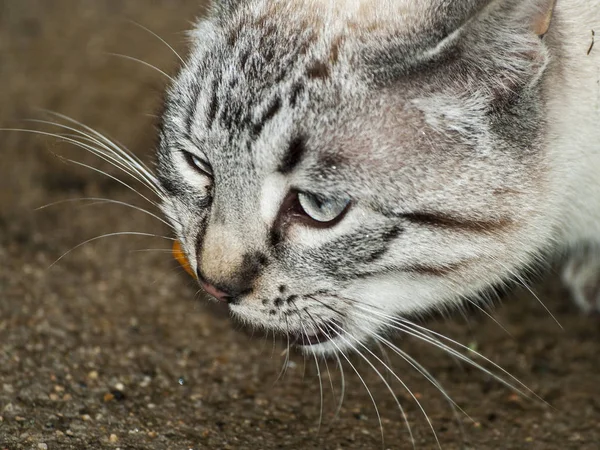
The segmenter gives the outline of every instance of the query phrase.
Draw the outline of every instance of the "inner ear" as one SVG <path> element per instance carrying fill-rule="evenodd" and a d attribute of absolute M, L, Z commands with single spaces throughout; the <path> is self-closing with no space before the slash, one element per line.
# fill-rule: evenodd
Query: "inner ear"
<path fill-rule="evenodd" d="M 532 29 L 537 35 L 541 37 L 546 34 L 550 26 L 552 19 L 556 3 L 556 0 L 539 0 L 536 10 L 533 15 L 532 20 Z"/>
<path fill-rule="evenodd" d="M 433 23 L 440 25 L 440 29 L 446 31 L 446 36 L 433 48 L 426 51 L 425 53 L 437 53 L 450 46 L 459 38 L 463 29 L 473 20 L 477 20 L 480 15 L 485 14 L 485 10 L 489 7 L 493 7 L 491 0 L 470 0 L 463 2 L 456 1 L 444 8 L 438 8 L 439 12 L 447 16 L 443 25 L 434 20 Z M 541 37 L 548 32 L 552 19 L 557 0 L 520 0 L 519 4 L 515 7 L 518 15 L 524 19 L 529 21 L 529 29 L 537 35 Z"/>

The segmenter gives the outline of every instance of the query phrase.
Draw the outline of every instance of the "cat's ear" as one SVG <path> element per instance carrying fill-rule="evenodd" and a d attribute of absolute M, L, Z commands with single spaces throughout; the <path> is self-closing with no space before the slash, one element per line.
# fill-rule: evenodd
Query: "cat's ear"
<path fill-rule="evenodd" d="M 536 7 L 532 12 L 532 24 L 531 28 L 538 36 L 543 37 L 547 32 L 550 27 L 552 20 L 556 4 L 556 0 L 538 0 Z"/>
<path fill-rule="evenodd" d="M 435 10 L 448 16 L 444 27 L 453 26 L 451 33 L 437 46 L 441 48 L 450 45 L 461 37 L 463 31 L 467 31 L 474 22 L 482 22 L 489 26 L 502 28 L 509 24 L 514 27 L 516 24 L 523 31 L 530 31 L 542 38 L 550 28 L 557 0 L 501 0 L 496 2 L 488 0 L 469 0 L 461 4 L 461 2 L 450 3 L 451 6 Z"/>

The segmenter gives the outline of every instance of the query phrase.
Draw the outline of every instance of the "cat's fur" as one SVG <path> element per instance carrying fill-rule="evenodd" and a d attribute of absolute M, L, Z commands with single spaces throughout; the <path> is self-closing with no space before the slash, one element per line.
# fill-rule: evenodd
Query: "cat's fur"
<path fill-rule="evenodd" d="M 546 13 L 551 13 L 553 0 L 222 0 L 195 28 L 191 55 L 168 92 L 158 155 L 158 175 L 168 195 L 163 206 L 194 269 L 207 281 L 230 294 L 230 308 L 235 315 L 251 324 L 296 335 L 326 332 L 334 339 L 311 348 L 325 352 L 348 348 L 385 328 L 391 317 L 449 306 L 494 284 L 513 278 L 548 250 L 600 243 L 600 45 L 589 52 L 593 29 L 600 31 L 600 3 L 587 0 L 558 0 L 547 34 L 537 35 Z M 304 191 L 330 198 L 351 198 L 351 207 L 338 223 L 325 229 L 308 226 L 281 206 L 291 190 Z M 567 267 L 565 280 L 583 307 L 598 308 L 599 253 L 590 250 Z M 212 167 L 212 178 L 192 169 L 183 151 L 205 158 Z"/>

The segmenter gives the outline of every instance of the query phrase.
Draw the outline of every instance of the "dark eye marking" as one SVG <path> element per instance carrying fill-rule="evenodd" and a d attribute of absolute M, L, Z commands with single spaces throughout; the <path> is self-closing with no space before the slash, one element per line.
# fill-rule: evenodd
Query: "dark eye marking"
<path fill-rule="evenodd" d="M 166 175 L 163 171 L 159 171 L 157 175 L 159 182 L 164 189 L 173 197 L 182 196 L 186 194 L 186 191 L 184 186 L 176 181 L 178 178 L 173 175 Z"/>
<path fill-rule="evenodd" d="M 278 168 L 278 171 L 283 174 L 287 174 L 291 173 L 294 169 L 301 161 L 307 151 L 306 143 L 306 139 L 303 135 L 299 135 L 291 141 L 288 148 L 286 153 L 283 158 Z"/>
<path fill-rule="evenodd" d="M 398 216 L 416 224 L 430 227 L 450 229 L 476 233 L 488 233 L 501 231 L 511 225 L 512 221 L 508 219 L 486 220 L 470 219 L 454 216 L 439 212 L 415 212 L 401 214 Z"/>

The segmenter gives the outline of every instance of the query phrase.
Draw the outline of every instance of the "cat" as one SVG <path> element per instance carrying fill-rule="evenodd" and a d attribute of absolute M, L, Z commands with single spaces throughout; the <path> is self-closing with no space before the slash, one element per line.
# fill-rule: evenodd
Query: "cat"
<path fill-rule="evenodd" d="M 404 317 L 458 305 L 493 285 L 520 278 L 521 271 L 563 249 L 573 249 L 563 274 L 564 282 L 584 311 L 600 310 L 600 46 L 593 48 L 594 29 L 600 29 L 600 2 L 551 0 L 219 0 L 193 30 L 191 52 L 168 91 L 159 134 L 157 177 L 163 193 L 162 207 L 193 273 L 208 294 L 228 304 L 232 314 L 249 325 L 284 334 L 300 349 L 317 354 L 338 354 L 379 340 L 391 329 L 422 333 Z"/>

